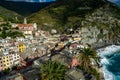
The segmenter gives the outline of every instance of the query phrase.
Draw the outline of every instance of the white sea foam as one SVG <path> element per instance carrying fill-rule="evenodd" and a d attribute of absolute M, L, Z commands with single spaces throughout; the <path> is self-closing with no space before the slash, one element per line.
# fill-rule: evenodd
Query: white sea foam
<path fill-rule="evenodd" d="M 110 64 L 107 58 L 105 58 L 105 57 L 101 59 L 100 63 L 103 65 L 105 65 L 106 63 L 106 65 L 109 64 Z"/>
<path fill-rule="evenodd" d="M 120 51 L 120 46 L 112 45 L 105 48 L 102 48 L 97 50 L 99 56 L 100 54 L 101 58 L 102 56 L 112 54 L 118 51 L 119 49 Z"/>
<path fill-rule="evenodd" d="M 103 67 L 102 68 L 105 80 L 115 80 L 115 75 L 108 71 L 106 67 L 107 65 L 111 65 L 110 64 L 109 60 L 104 56 L 107 55 L 112 54 L 120 50 L 120 46 L 112 45 L 105 48 L 102 48 L 97 50 L 98 54 L 101 58 L 101 62 L 100 60 L 101 65 L 103 65 Z"/>
<path fill-rule="evenodd" d="M 115 80 L 114 75 L 110 72 L 107 70 L 106 66 L 103 66 L 102 68 L 105 80 Z"/>
<path fill-rule="evenodd" d="M 109 65 L 110 64 L 109 60 L 105 57 L 103 57 L 100 62 L 103 66 L 102 65 L 102 69 L 104 76 L 105 80 L 115 80 L 114 77 L 114 75 L 110 72 L 107 70 L 106 65 Z"/>

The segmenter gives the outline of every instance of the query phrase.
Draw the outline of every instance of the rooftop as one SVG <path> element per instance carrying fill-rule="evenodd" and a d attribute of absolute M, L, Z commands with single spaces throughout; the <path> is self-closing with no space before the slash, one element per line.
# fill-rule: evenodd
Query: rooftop
<path fill-rule="evenodd" d="M 34 25 L 32 24 L 18 24 L 18 27 L 32 27 Z"/>
<path fill-rule="evenodd" d="M 71 59 L 67 56 L 62 54 L 59 54 L 52 56 L 52 59 L 51 57 L 52 61 L 56 61 L 61 63 L 62 64 L 66 66 L 68 66 L 68 65 L 71 61 Z"/>
<path fill-rule="evenodd" d="M 75 69 L 71 69 L 66 73 L 68 78 L 70 78 L 70 80 L 85 80 L 85 78 L 81 70 Z"/>

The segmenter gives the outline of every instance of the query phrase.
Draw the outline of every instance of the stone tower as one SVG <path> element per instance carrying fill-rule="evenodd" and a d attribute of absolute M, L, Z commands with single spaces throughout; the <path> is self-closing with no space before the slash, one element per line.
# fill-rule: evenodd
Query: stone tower
<path fill-rule="evenodd" d="M 24 24 L 27 24 L 27 20 L 28 19 L 24 18 Z"/>

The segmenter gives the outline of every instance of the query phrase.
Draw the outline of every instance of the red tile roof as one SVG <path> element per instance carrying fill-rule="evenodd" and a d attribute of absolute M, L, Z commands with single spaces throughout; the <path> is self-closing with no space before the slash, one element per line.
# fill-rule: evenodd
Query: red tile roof
<path fill-rule="evenodd" d="M 17 24 L 19 28 L 20 27 L 33 27 L 33 24 Z"/>

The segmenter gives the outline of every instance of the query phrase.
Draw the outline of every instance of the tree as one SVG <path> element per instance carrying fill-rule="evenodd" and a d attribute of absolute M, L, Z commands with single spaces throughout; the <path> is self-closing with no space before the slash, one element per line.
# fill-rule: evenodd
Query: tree
<path fill-rule="evenodd" d="M 2 72 L 5 74 L 5 75 L 9 73 L 10 72 L 10 68 L 6 69 Z"/>
<path fill-rule="evenodd" d="M 64 80 L 66 69 L 67 71 L 67 67 L 64 66 L 59 63 L 52 61 L 47 61 L 46 63 L 42 65 L 41 70 L 41 80 Z"/>
<path fill-rule="evenodd" d="M 96 51 L 91 48 L 85 48 L 81 50 L 80 49 L 81 54 L 80 59 L 81 57 L 81 65 L 85 68 L 83 69 L 88 70 L 91 65 L 90 66 L 91 61 L 90 63 L 90 58 L 92 58 L 96 61 L 97 60 L 97 56 Z"/>
<path fill-rule="evenodd" d="M 93 58 L 96 62 L 96 64 L 98 59 L 96 51 L 91 48 L 85 48 L 81 50 L 79 50 L 81 53 L 79 57 L 80 59 L 81 57 L 81 61 L 80 61 L 81 63 L 82 64 L 78 66 L 79 69 L 84 70 L 88 73 L 86 74 L 90 74 L 95 76 L 96 78 L 96 80 L 100 80 L 100 75 L 98 71 L 94 68 L 92 66 L 90 63 L 91 63 L 90 60 L 90 58 Z"/>

